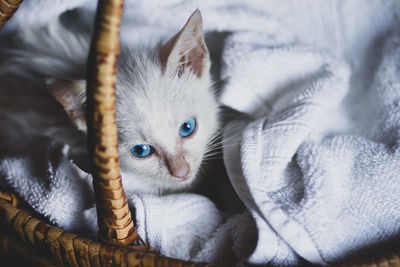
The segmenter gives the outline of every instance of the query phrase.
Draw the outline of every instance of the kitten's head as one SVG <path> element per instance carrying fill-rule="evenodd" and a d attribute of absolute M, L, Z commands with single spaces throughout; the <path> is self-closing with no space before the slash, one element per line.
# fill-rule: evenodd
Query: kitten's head
<path fill-rule="evenodd" d="M 121 172 L 125 189 L 132 192 L 143 192 L 147 193 L 178 190 L 186 187 L 194 181 L 208 144 L 217 127 L 217 105 L 212 88 L 212 83 L 209 72 L 210 64 L 208 50 L 205 44 L 202 29 L 202 19 L 198 9 L 192 15 L 181 31 L 164 44 L 154 48 L 138 49 L 123 49 L 118 61 L 116 114 L 117 118 Z M 74 120 L 82 129 L 82 116 L 75 116 Z M 75 98 L 76 103 L 71 106 L 79 106 L 83 98 Z M 69 113 L 71 117 L 83 113 L 74 111 Z M 69 108 L 64 105 L 67 112 Z"/>

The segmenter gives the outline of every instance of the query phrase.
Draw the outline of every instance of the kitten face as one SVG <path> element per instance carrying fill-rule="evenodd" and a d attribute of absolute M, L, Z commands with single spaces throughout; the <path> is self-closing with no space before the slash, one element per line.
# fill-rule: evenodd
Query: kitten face
<path fill-rule="evenodd" d="M 131 52 L 121 64 L 125 64 L 119 73 L 117 88 L 117 121 L 119 132 L 119 148 L 121 169 L 124 185 L 132 182 L 132 187 L 147 192 L 170 190 L 178 190 L 186 187 L 192 183 L 198 171 L 205 150 L 209 141 L 217 127 L 217 104 L 212 92 L 210 76 L 208 71 L 198 78 L 192 71 L 185 71 L 180 75 L 170 75 L 163 71 L 157 60 L 152 60 L 151 53 L 138 55 Z M 145 144 L 154 148 L 154 153 L 142 158 L 137 157 L 130 151 L 134 145 Z M 183 124 L 191 118 L 195 119 L 196 124 L 193 133 L 186 137 L 180 136 L 180 130 Z M 125 60 L 129 61 L 134 58 L 135 65 L 129 64 Z"/>
<path fill-rule="evenodd" d="M 165 44 L 155 49 L 123 50 L 120 57 L 118 74 L 116 111 L 119 136 L 119 145 L 121 169 L 124 185 L 129 184 L 126 188 L 131 188 L 135 191 L 150 192 L 175 191 L 186 187 L 193 183 L 199 168 L 207 146 L 217 127 L 217 111 L 218 107 L 212 89 L 212 84 L 209 72 L 210 65 L 208 51 L 203 39 L 201 15 L 199 11 L 195 11 L 182 30 Z M 191 127 L 190 132 L 186 132 L 189 125 Z"/>

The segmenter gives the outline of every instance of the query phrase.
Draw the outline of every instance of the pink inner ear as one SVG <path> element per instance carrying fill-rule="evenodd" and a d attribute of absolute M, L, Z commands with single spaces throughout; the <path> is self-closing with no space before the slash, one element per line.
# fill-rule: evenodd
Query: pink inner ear
<path fill-rule="evenodd" d="M 200 11 L 196 10 L 189 19 L 188 21 L 181 31 L 173 37 L 165 44 L 159 48 L 159 55 L 161 64 L 164 72 L 169 71 L 180 76 L 182 75 L 185 70 L 189 69 L 195 73 L 200 78 L 205 67 L 208 51 L 203 38 L 202 25 L 202 21 Z"/>
<path fill-rule="evenodd" d="M 167 67 L 168 59 L 174 47 L 180 33 L 179 33 L 173 37 L 166 43 L 159 48 L 159 56 L 163 71 L 165 71 Z"/>
<path fill-rule="evenodd" d="M 179 64 L 178 76 L 181 76 L 185 69 L 189 68 L 199 77 L 201 77 L 204 66 L 204 60 L 207 52 L 207 48 L 206 48 L 201 36 L 195 39 L 194 39 L 190 45 L 187 49 L 183 49 L 182 55 L 180 59 Z M 200 40 L 197 39 L 199 38 Z"/>
<path fill-rule="evenodd" d="M 86 81 L 79 81 L 64 79 L 58 79 L 50 78 L 46 80 L 46 88 L 56 99 L 64 108 L 67 114 L 79 129 L 86 132 L 86 98 L 85 94 L 86 90 Z"/>

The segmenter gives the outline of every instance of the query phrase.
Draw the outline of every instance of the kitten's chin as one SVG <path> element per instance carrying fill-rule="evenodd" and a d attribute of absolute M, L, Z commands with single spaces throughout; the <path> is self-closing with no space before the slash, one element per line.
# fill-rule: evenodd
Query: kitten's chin
<path fill-rule="evenodd" d="M 122 180 L 125 192 L 128 196 L 134 194 L 153 194 L 162 195 L 168 193 L 177 193 L 189 190 L 195 183 L 196 179 L 196 173 L 191 173 L 185 178 L 178 178 L 173 176 L 165 177 L 164 180 L 154 178 L 144 177 L 139 176 L 131 173 L 126 173 L 121 170 Z"/>
<path fill-rule="evenodd" d="M 178 189 L 182 187 L 186 188 L 187 187 L 191 185 L 194 181 L 196 176 L 192 174 L 187 175 L 189 176 L 183 177 L 178 177 L 170 176 L 168 180 L 169 181 L 159 181 L 159 186 L 162 186 L 167 187 L 171 189 L 175 189 L 174 188 Z"/>
<path fill-rule="evenodd" d="M 174 180 L 173 180 L 168 183 L 162 183 L 158 186 L 163 187 L 162 191 L 164 192 L 173 193 L 179 193 L 191 189 L 196 180 L 195 176 L 189 176 L 186 178 L 177 178 L 173 177 Z"/>
<path fill-rule="evenodd" d="M 193 172 L 188 175 L 188 176 L 184 178 L 180 178 L 172 176 L 168 177 L 168 179 L 163 181 L 158 180 L 155 183 L 161 193 L 161 194 L 176 193 L 186 192 L 190 190 L 195 186 L 197 179 L 196 180 L 197 174 L 196 176 L 197 172 Z"/>

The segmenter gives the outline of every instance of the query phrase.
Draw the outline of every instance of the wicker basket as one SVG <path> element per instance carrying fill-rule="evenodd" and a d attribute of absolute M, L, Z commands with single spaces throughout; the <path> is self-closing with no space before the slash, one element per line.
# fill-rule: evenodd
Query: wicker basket
<path fill-rule="evenodd" d="M 93 184 L 95 191 L 99 230 L 99 242 L 70 233 L 45 223 L 40 217 L 23 204 L 18 204 L 18 200 L 12 193 L 0 192 L 0 246 L 5 254 L 14 261 L 13 267 L 18 264 L 44 266 L 172 266 L 208 266 L 204 263 L 192 263 L 160 256 L 156 251 L 145 244 L 136 231 L 121 182 L 117 144 L 117 132 L 115 120 L 115 96 L 116 62 L 119 51 L 118 35 L 122 11 L 123 0 L 99 0 L 95 26 L 95 30 L 89 55 L 87 79 L 88 111 L 88 135 L 89 151 L 92 161 Z M 0 0 L 0 30 L 18 8 L 22 0 Z M 347 266 L 400 266 L 400 251 L 381 258 Z"/>

